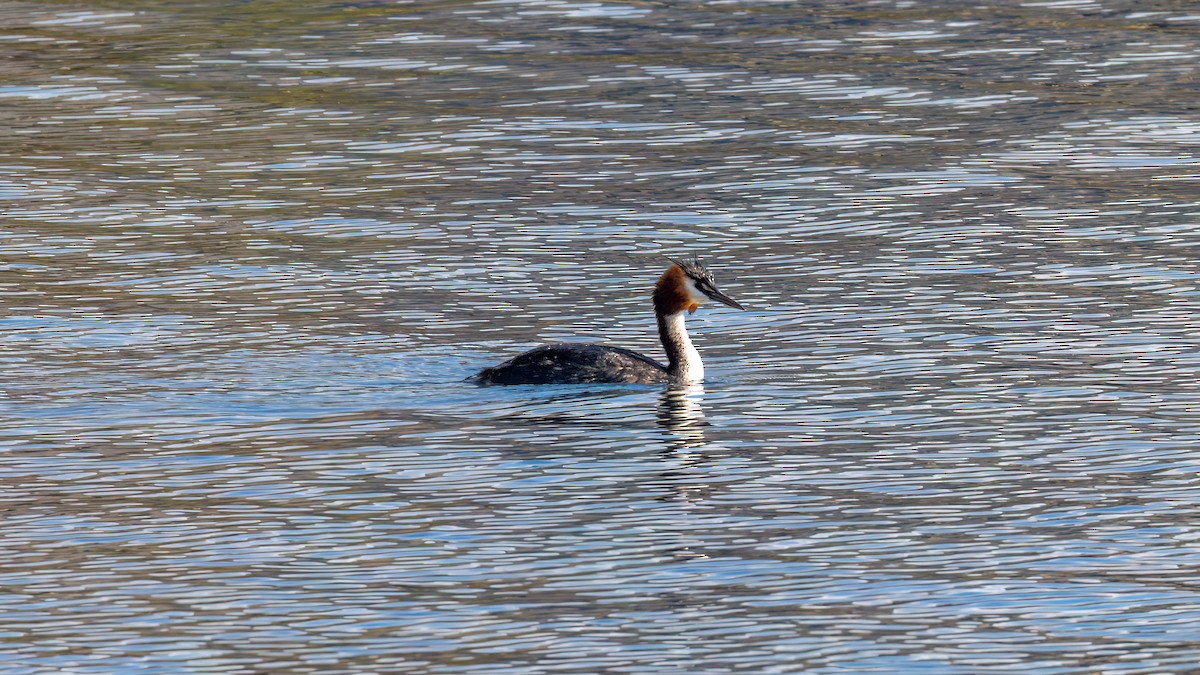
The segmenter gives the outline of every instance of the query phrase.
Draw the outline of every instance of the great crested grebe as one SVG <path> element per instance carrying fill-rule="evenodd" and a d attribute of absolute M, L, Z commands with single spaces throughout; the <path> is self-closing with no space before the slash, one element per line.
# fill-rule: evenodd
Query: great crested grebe
<path fill-rule="evenodd" d="M 656 282 L 653 299 L 659 334 L 669 363 L 665 366 L 650 358 L 627 349 L 584 343 L 561 343 L 542 346 L 519 355 L 495 367 L 484 369 L 470 379 L 478 383 L 504 385 L 527 384 L 612 383 L 684 383 L 701 381 L 704 376 L 703 364 L 686 331 L 685 316 L 710 299 L 738 309 L 745 309 L 742 305 L 722 293 L 716 288 L 713 276 L 698 260 L 686 261 L 667 258 L 673 263 Z"/>

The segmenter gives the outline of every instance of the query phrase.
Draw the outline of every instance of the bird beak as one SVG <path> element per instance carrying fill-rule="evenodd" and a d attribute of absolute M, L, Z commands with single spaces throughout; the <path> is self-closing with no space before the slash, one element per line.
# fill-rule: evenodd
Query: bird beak
<path fill-rule="evenodd" d="M 741 310 L 745 310 L 745 307 L 736 301 L 717 290 L 715 288 L 712 293 L 707 295 L 711 298 L 728 306 L 736 308 Z"/>

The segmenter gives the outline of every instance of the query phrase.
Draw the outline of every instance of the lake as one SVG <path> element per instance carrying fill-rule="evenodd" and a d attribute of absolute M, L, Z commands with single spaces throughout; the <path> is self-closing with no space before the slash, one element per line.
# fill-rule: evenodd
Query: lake
<path fill-rule="evenodd" d="M 0 323 L 0 444 L 0 667 L 7 673 L 1009 673 L 1193 673 L 1200 655 L 1200 12 L 1184 0 L 700 2 L 532 0 L 328 2 L 133 0 L 14 2 L 0 0 Z M 597 341 L 661 356 L 648 296 L 667 256 L 700 256 L 747 312 L 708 305 L 689 319 L 708 377 L 702 386 L 474 386 L 463 378 L 545 341 Z"/>

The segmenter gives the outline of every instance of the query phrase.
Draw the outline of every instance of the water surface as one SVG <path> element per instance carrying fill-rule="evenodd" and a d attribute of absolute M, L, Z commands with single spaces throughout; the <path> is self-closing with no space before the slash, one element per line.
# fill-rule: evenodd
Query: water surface
<path fill-rule="evenodd" d="M 1199 444 L 1200 117 L 1196 113 L 1200 15 L 1186 2 L 709 2 L 113 2 L 0 2 L 0 214 L 1 364 L 0 666 L 8 673 L 692 672 L 1189 673 L 1200 658 Z M 747 312 L 707 307 L 689 320 L 710 377 L 703 387 L 471 387 L 462 378 L 543 341 L 595 340 L 659 354 L 647 295 L 666 255 L 702 255 Z"/>

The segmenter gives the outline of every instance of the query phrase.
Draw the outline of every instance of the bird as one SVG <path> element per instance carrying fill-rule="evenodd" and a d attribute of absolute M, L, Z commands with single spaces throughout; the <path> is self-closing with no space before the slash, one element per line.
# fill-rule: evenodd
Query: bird
<path fill-rule="evenodd" d="M 659 334 L 667 359 L 667 365 L 628 349 L 588 343 L 563 343 L 544 345 L 523 353 L 496 366 L 482 370 L 467 380 L 488 385 L 611 383 L 650 384 L 666 383 L 681 384 L 700 382 L 704 377 L 703 363 L 686 330 L 685 316 L 711 300 L 741 310 L 746 308 L 717 289 L 713 275 L 698 259 L 684 260 L 667 257 L 671 264 L 656 282 L 652 296 Z"/>

